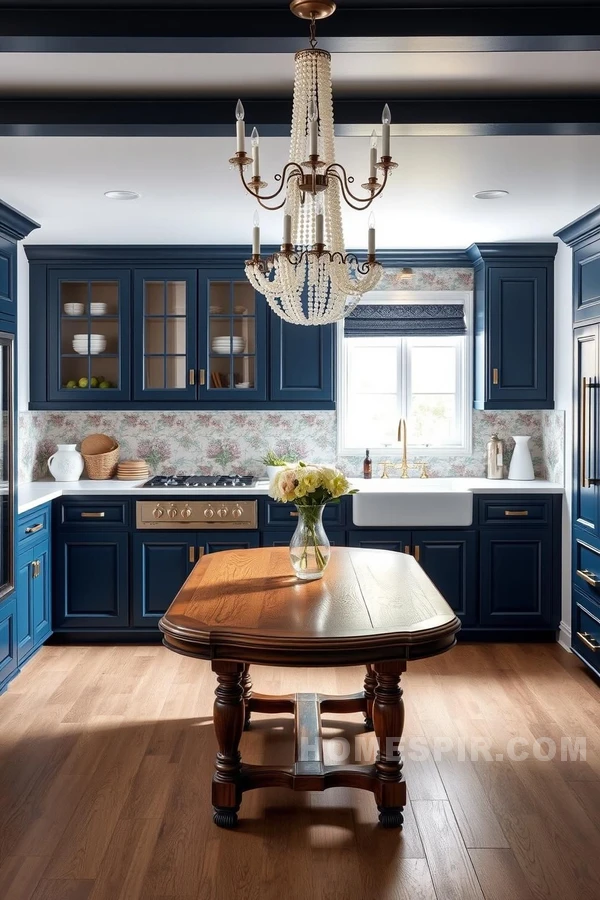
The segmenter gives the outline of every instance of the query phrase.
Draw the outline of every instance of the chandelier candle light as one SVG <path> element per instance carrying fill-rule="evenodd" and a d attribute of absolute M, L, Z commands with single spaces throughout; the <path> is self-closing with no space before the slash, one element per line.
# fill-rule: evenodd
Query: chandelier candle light
<path fill-rule="evenodd" d="M 367 259 L 363 262 L 345 251 L 341 210 L 342 201 L 355 210 L 367 209 L 384 189 L 391 171 L 397 167 L 390 154 L 390 110 L 386 103 L 382 117 L 382 155 L 377 159 L 378 136 L 374 130 L 370 136 L 369 179 L 361 185 L 366 194 L 357 197 L 350 188 L 354 180 L 335 159 L 335 148 L 330 53 L 316 48 L 315 25 L 317 19 L 331 16 L 337 5 L 329 0 L 293 0 L 289 7 L 298 17 L 310 20 L 310 48 L 296 53 L 290 152 L 289 161 L 275 177 L 280 186 L 270 194 L 264 192 L 268 185 L 262 179 L 260 171 L 260 137 L 255 127 L 251 136 L 251 156 L 246 155 L 244 110 L 241 100 L 236 105 L 237 153 L 229 162 L 238 168 L 243 186 L 267 210 L 284 210 L 281 251 L 264 258 L 260 255 L 260 232 L 257 216 L 254 221 L 252 256 L 246 263 L 246 274 L 253 287 L 264 296 L 275 313 L 288 322 L 305 325 L 321 325 L 340 320 L 352 311 L 366 291 L 373 290 L 381 278 L 382 270 L 375 253 L 375 225 L 373 215 L 369 218 Z M 251 164 L 253 177 L 246 179 L 244 169 Z"/>

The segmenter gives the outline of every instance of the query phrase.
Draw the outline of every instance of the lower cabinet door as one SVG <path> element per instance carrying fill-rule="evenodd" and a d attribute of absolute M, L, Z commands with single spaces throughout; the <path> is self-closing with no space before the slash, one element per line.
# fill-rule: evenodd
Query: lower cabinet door
<path fill-rule="evenodd" d="M 288 547 L 292 536 L 294 532 L 291 531 L 283 533 L 279 532 L 263 533 L 262 544 L 265 547 Z M 344 531 L 340 531 L 325 529 L 331 546 L 345 546 L 345 535 Z"/>
<path fill-rule="evenodd" d="M 238 532 L 199 532 L 196 536 L 198 547 L 206 553 L 212 553 L 230 550 L 255 548 L 259 547 L 259 532 L 252 532 L 240 531 Z"/>
<path fill-rule="evenodd" d="M 477 534 L 473 532 L 446 532 L 414 531 L 412 535 L 413 553 L 426 573 L 465 626 L 475 624 L 477 619 Z"/>
<path fill-rule="evenodd" d="M 367 549 L 381 549 L 401 552 L 410 553 L 411 549 L 411 531 L 374 531 L 353 531 L 349 533 L 349 546 Z"/>
<path fill-rule="evenodd" d="M 113 532 L 88 534 L 82 528 L 77 532 L 64 532 L 57 535 L 55 546 L 56 558 L 53 601 L 55 630 L 110 629 L 129 625 L 129 587 L 128 583 L 129 559 L 129 535 L 124 532 Z"/>
<path fill-rule="evenodd" d="M 0 687 L 6 681 L 17 668 L 16 611 L 16 600 L 14 596 L 0 603 Z"/>
<path fill-rule="evenodd" d="M 148 532 L 133 534 L 133 626 L 143 627 L 156 626 L 159 619 L 166 611 L 188 576 L 198 558 L 197 543 L 197 535 L 192 532 Z"/>
<path fill-rule="evenodd" d="M 17 660 L 19 665 L 34 648 L 33 604 L 34 584 L 34 575 L 35 569 L 33 564 L 34 558 L 33 548 L 18 556 L 16 590 L 16 603 L 17 611 L 16 626 Z"/>
<path fill-rule="evenodd" d="M 34 648 L 38 647 L 51 635 L 51 600 L 50 577 L 50 554 L 48 541 L 44 541 L 34 547 L 34 557 L 37 564 L 36 576 L 32 581 L 33 586 L 32 607 L 32 617 Z"/>
<path fill-rule="evenodd" d="M 555 627 L 558 623 L 553 621 L 552 540 L 550 529 L 520 528 L 491 530 L 483 529 L 480 533 L 480 625 L 514 628 Z"/>

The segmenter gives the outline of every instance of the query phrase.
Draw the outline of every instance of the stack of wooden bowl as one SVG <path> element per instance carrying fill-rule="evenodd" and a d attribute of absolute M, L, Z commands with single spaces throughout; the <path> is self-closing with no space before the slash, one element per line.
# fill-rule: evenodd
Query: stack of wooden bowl
<path fill-rule="evenodd" d="M 85 463 L 86 473 L 91 480 L 106 480 L 112 478 L 116 472 L 119 456 L 119 445 L 113 438 L 103 434 L 94 434 L 85 438 L 81 444 L 81 452 Z"/>
<path fill-rule="evenodd" d="M 124 460 L 118 463 L 116 476 L 118 480 L 129 481 L 146 481 L 149 477 L 149 470 L 146 460 Z"/>

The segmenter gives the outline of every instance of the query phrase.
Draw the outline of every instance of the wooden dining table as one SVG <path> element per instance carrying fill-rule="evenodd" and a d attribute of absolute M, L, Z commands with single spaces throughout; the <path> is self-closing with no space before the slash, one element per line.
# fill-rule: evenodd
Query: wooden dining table
<path fill-rule="evenodd" d="M 299 581 L 291 570 L 287 547 L 222 551 L 201 558 L 159 624 L 166 647 L 179 653 L 210 661 L 217 680 L 214 725 L 218 746 L 212 785 L 213 819 L 218 826 L 230 828 L 236 824 L 243 792 L 263 787 L 282 786 L 297 791 L 322 791 L 339 785 L 373 792 L 382 827 L 402 826 L 406 794 L 400 749 L 404 720 L 401 679 L 408 662 L 442 653 L 454 645 L 461 622 L 412 556 L 390 551 L 334 547 L 322 580 Z M 358 666 L 367 666 L 362 691 L 345 696 L 304 693 L 275 697 L 253 693 L 250 665 L 314 667 Z M 260 766 L 243 763 L 239 748 L 244 729 L 250 726 L 252 712 L 295 715 L 295 762 L 288 766 Z M 320 714 L 363 712 L 366 730 L 375 730 L 379 751 L 375 763 L 364 765 L 325 765 Z"/>

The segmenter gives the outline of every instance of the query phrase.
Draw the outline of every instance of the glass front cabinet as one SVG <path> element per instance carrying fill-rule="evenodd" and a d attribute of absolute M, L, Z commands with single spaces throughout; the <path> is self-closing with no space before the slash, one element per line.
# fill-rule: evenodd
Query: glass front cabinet
<path fill-rule="evenodd" d="M 243 260 L 221 253 L 218 248 L 190 248 L 189 253 L 175 247 L 171 260 L 161 260 L 160 248 L 106 248 L 105 254 L 86 257 L 87 247 L 62 248 L 33 245 L 26 248 L 30 266 L 30 409 L 253 409 L 275 408 L 334 409 L 335 325 L 307 328 L 284 323 L 270 310 L 264 297 L 256 293 L 244 275 Z"/>
<path fill-rule="evenodd" d="M 51 274 L 49 287 L 52 315 L 48 324 L 49 345 L 55 352 L 49 354 L 49 380 L 48 393 L 51 400 L 71 399 L 90 400 L 99 397 L 103 400 L 123 400 L 129 397 L 129 376 L 130 280 L 128 271 L 98 272 L 86 272 L 85 277 L 79 277 L 70 272 L 55 271 Z"/>

